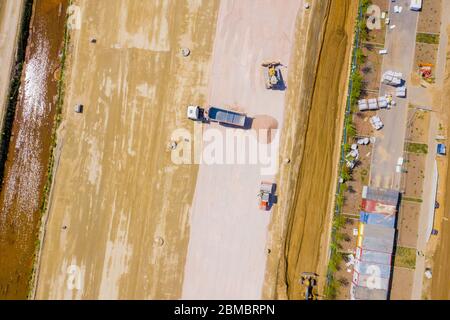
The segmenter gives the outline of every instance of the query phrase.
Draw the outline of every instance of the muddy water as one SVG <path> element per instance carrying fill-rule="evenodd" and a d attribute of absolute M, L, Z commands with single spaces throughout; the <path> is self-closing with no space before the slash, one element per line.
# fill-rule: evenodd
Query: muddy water
<path fill-rule="evenodd" d="M 35 0 L 33 17 L 31 23 L 25 65 L 23 71 L 19 96 L 6 165 L 4 178 L 0 195 L 0 299 L 19 299 L 26 298 L 28 293 L 28 285 L 32 270 L 38 230 L 41 214 L 40 210 L 44 186 L 47 176 L 47 169 L 50 153 L 51 137 L 56 107 L 57 82 L 55 75 L 59 67 L 59 54 L 62 48 L 64 32 L 65 14 L 68 0 Z"/>

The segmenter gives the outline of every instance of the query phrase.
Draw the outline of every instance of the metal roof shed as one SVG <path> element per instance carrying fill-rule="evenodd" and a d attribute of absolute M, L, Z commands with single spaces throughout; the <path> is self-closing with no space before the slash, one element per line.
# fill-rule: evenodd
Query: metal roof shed
<path fill-rule="evenodd" d="M 353 278 L 353 283 L 358 286 L 361 287 L 365 287 L 370 289 L 377 288 L 375 289 L 388 290 L 389 288 L 389 278 L 384 278 L 378 277 L 375 281 L 372 275 L 360 275 L 356 272 L 355 271 Z"/>
<path fill-rule="evenodd" d="M 395 238 L 395 229 L 391 228 L 386 228 L 381 226 L 373 225 L 364 225 L 364 235 L 365 237 L 369 237 L 392 241 L 392 243 L 394 242 Z"/>
<path fill-rule="evenodd" d="M 398 192 L 399 191 L 376 188 L 369 187 L 364 185 L 362 193 L 362 197 L 363 199 L 379 201 L 388 204 L 394 205 L 396 206 L 398 204 L 399 198 L 400 193 Z"/>
<path fill-rule="evenodd" d="M 388 296 L 388 294 L 387 290 L 377 289 L 371 289 L 364 287 L 360 287 L 355 285 L 354 288 L 354 296 L 355 300 L 387 300 Z"/>
<path fill-rule="evenodd" d="M 388 228 L 393 228 L 395 227 L 396 217 L 395 215 L 388 215 L 377 213 L 369 213 L 362 211 L 360 213 L 360 220 L 363 224 L 372 225 L 377 225 L 382 226 Z"/>
<path fill-rule="evenodd" d="M 388 279 L 390 278 L 391 270 L 391 266 L 389 265 L 378 264 L 369 262 L 364 262 L 357 260 L 355 260 L 355 265 L 354 270 L 360 274 L 361 275 L 375 276 L 375 275 L 379 277 Z"/>
<path fill-rule="evenodd" d="M 365 250 L 361 248 L 357 248 L 356 253 L 356 259 L 357 259 L 363 262 L 368 262 L 385 265 L 391 265 L 392 259 L 392 255 L 388 253 L 378 252 L 377 251 Z"/>
<path fill-rule="evenodd" d="M 362 241 L 361 246 L 364 249 L 382 252 L 388 253 L 392 254 L 393 250 L 393 246 L 394 244 L 392 240 L 388 239 L 383 239 L 368 237 L 363 237 Z"/>
<path fill-rule="evenodd" d="M 362 208 L 365 212 L 376 213 L 383 213 L 387 215 L 392 215 L 396 214 L 397 210 L 397 209 L 396 205 L 386 204 L 382 202 L 375 200 L 371 200 L 363 199 L 362 202 Z"/>

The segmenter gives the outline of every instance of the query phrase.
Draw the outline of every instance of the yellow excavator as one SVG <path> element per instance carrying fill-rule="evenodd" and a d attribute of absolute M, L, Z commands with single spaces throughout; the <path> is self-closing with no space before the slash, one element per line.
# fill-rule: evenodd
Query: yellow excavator
<path fill-rule="evenodd" d="M 267 89 L 273 89 L 277 86 L 278 86 L 281 81 L 281 73 L 280 69 L 281 63 L 280 61 L 266 61 L 262 63 L 262 67 L 266 68 L 265 74 L 266 86 Z"/>
<path fill-rule="evenodd" d="M 304 288 L 304 299 L 307 300 L 316 300 L 317 296 L 314 290 L 317 284 L 317 274 L 310 272 L 303 272 L 301 275 L 300 283 Z"/>

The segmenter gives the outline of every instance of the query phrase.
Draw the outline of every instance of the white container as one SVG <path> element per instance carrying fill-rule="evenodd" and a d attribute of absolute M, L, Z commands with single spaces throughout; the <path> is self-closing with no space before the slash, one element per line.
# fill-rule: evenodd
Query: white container
<path fill-rule="evenodd" d="M 411 0 L 410 6 L 410 10 L 416 11 L 420 11 L 422 8 L 422 0 Z"/>

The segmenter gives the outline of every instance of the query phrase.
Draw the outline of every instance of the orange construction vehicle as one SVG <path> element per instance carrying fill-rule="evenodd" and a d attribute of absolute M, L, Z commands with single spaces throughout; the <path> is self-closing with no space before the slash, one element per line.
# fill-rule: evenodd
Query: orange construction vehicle
<path fill-rule="evenodd" d="M 262 183 L 261 181 L 260 191 L 258 195 L 258 196 L 260 200 L 260 204 L 259 206 L 261 210 L 266 210 L 264 211 L 270 210 L 271 206 L 273 202 L 273 197 L 272 195 L 274 191 L 274 183 L 268 182 L 263 181 Z"/>

